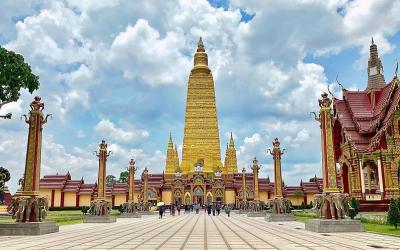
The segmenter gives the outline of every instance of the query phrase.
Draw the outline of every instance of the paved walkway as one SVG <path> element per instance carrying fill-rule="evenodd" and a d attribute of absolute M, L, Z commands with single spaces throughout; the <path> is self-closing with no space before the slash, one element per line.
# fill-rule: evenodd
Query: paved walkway
<path fill-rule="evenodd" d="M 169 216 L 161 220 L 156 216 L 145 216 L 140 219 L 118 219 L 117 223 L 107 224 L 79 224 L 60 227 L 60 232 L 41 236 L 30 236 L 0 237 L 0 249 L 135 249 L 237 249 L 400 249 L 400 238 L 368 233 L 321 234 L 305 231 L 303 223 L 297 222 L 268 223 L 262 218 L 249 218 L 243 215 L 231 214 L 230 218 L 223 214 L 213 217 L 202 213 L 198 215 L 192 213 L 191 215 Z"/>

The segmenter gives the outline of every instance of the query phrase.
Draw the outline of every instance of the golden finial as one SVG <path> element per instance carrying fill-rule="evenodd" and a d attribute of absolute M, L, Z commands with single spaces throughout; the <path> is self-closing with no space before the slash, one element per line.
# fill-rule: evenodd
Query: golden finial
<path fill-rule="evenodd" d="M 202 39 L 202 37 L 200 37 L 198 44 L 197 52 L 205 52 L 204 45 Z"/>

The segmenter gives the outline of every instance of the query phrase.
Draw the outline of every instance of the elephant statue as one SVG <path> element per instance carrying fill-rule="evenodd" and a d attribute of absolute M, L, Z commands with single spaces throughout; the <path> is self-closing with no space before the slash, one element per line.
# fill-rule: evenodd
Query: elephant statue
<path fill-rule="evenodd" d="M 279 197 L 275 197 L 275 198 L 270 200 L 266 203 L 267 207 L 271 208 L 272 206 L 272 213 L 275 214 L 286 214 L 291 212 L 291 202 L 286 198 Z"/>
<path fill-rule="evenodd" d="M 105 216 L 110 214 L 111 210 L 111 203 L 105 200 L 94 200 L 96 201 L 91 201 L 89 212 L 92 215 L 101 216 Z"/>
<path fill-rule="evenodd" d="M 12 214 L 12 218 L 17 220 L 15 222 L 40 222 L 46 217 L 48 209 L 48 201 L 47 197 L 39 196 L 17 196 L 13 198 L 12 202 L 7 209 L 8 213 Z"/>

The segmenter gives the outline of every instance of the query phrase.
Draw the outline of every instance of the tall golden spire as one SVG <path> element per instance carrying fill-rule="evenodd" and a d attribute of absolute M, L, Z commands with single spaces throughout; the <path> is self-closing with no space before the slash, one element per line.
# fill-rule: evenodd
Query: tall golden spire
<path fill-rule="evenodd" d="M 218 125 L 214 84 L 212 74 L 208 66 L 208 57 L 205 51 L 202 39 L 200 38 L 196 52 L 194 56 L 194 66 L 191 71 L 188 83 L 186 111 L 182 158 L 181 168 L 183 173 L 194 172 L 194 165 L 199 162 L 203 162 L 203 171 L 212 173 L 214 169 L 218 167 L 222 168 L 220 149 L 220 145 Z"/>
<path fill-rule="evenodd" d="M 225 161 L 224 166 L 225 164 L 225 169 L 230 173 L 235 173 L 238 171 L 237 166 L 236 150 L 235 148 L 233 136 L 232 132 L 231 131 L 230 141 L 226 151 Z"/>
<path fill-rule="evenodd" d="M 374 42 L 373 37 L 371 42 L 370 49 L 370 56 L 368 62 L 368 81 L 367 90 L 374 90 L 382 88 L 386 85 L 383 73 L 383 67 L 381 61 L 379 57 L 377 45 Z"/>
<path fill-rule="evenodd" d="M 166 167 L 166 174 L 174 174 L 175 172 L 176 166 L 175 151 L 173 142 L 171 132 L 170 134 L 167 148 Z"/>

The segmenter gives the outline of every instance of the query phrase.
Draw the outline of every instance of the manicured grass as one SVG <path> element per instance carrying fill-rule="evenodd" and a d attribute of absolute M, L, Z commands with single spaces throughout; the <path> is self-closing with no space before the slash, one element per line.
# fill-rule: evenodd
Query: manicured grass
<path fill-rule="evenodd" d="M 67 210 L 63 211 L 49 211 L 47 216 L 45 220 L 48 221 L 52 221 L 56 222 L 58 226 L 83 223 L 83 218 L 84 216 L 80 210 Z M 9 218 L 0 218 L 0 223 L 3 222 L 13 222 L 16 220 Z M 118 210 L 111 210 L 111 215 L 116 216 L 120 215 Z"/>
<path fill-rule="evenodd" d="M 366 231 L 372 232 L 375 233 L 387 234 L 389 235 L 396 236 L 400 237 L 400 228 L 399 226 L 397 230 L 392 226 L 388 225 L 384 225 L 368 223 L 362 223 L 364 226 Z"/>

